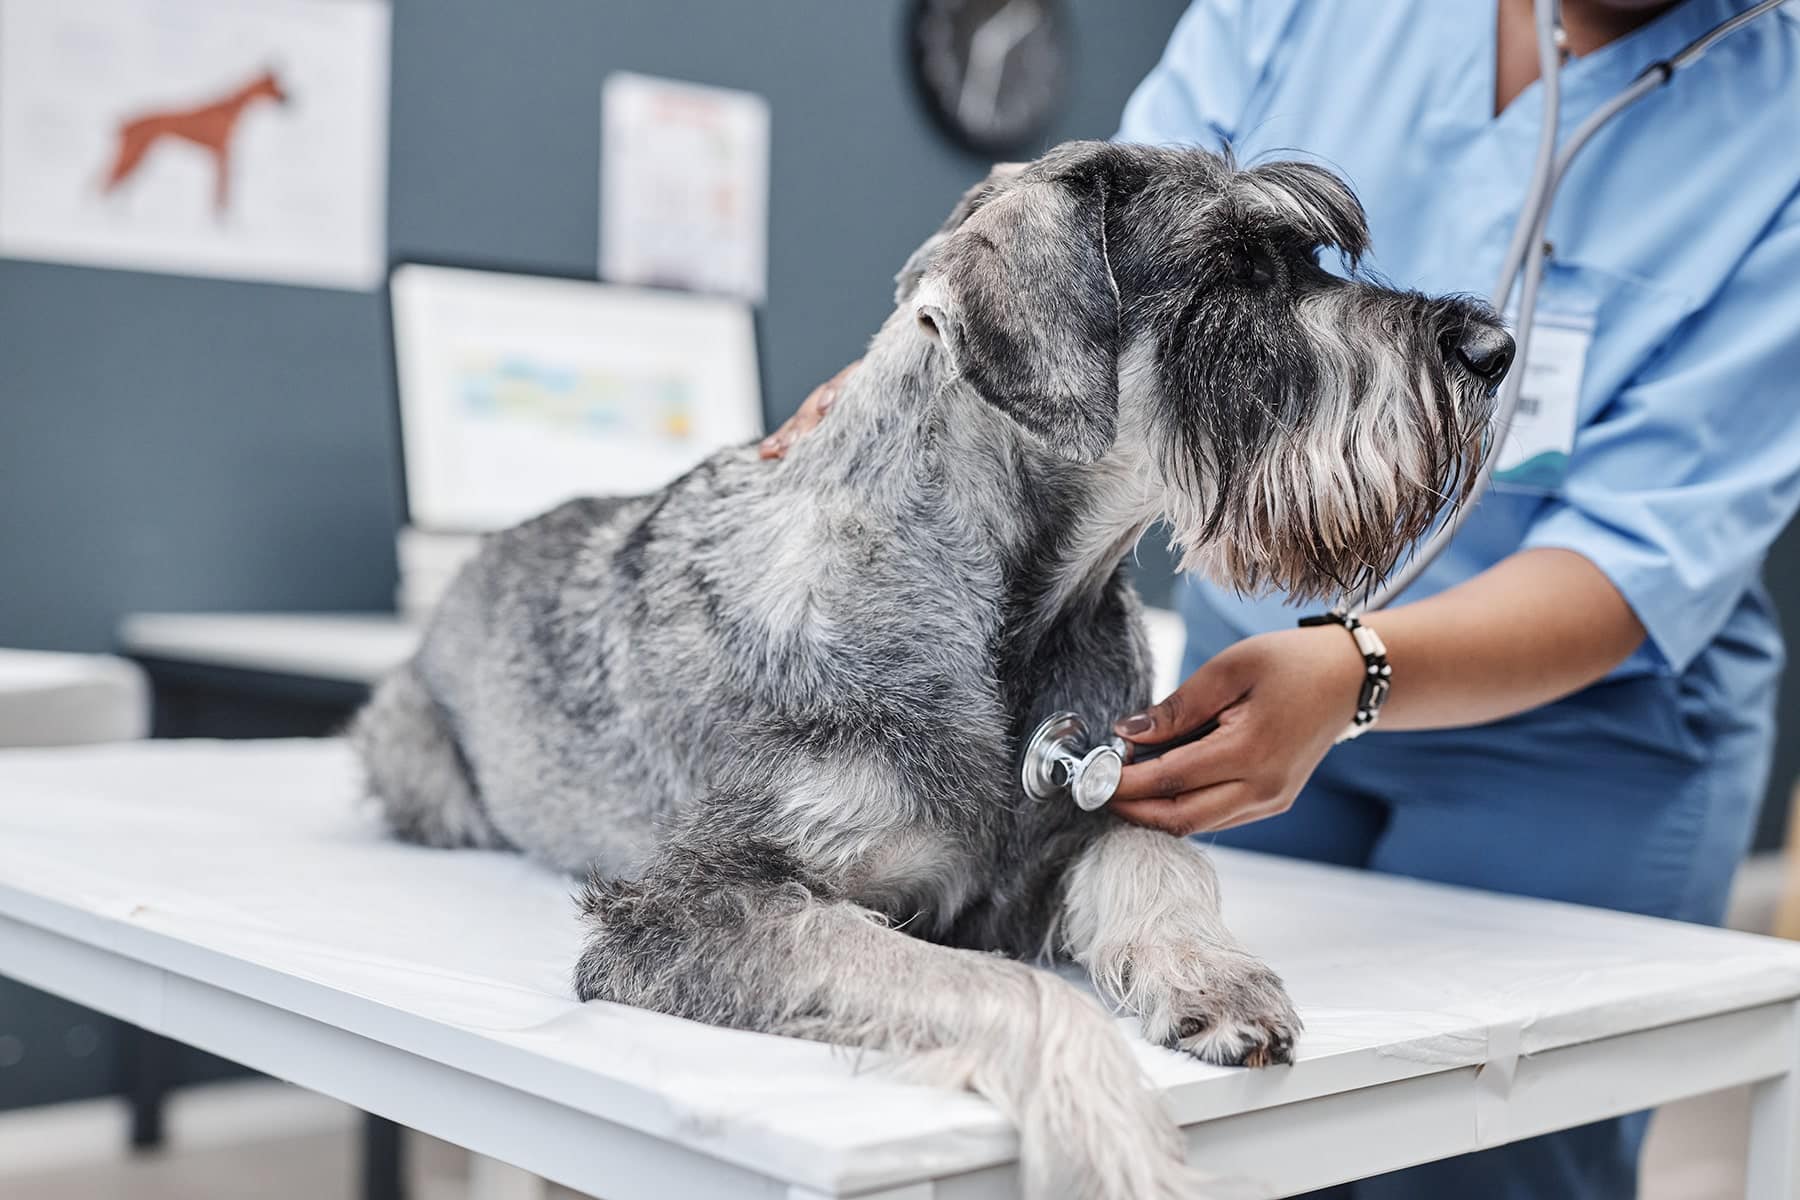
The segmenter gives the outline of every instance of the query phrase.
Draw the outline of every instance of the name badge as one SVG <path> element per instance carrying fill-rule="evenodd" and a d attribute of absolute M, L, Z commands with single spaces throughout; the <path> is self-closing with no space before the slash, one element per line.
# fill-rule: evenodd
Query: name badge
<path fill-rule="evenodd" d="M 1560 487 L 1566 475 L 1576 428 L 1581 385 L 1594 326 L 1592 318 L 1540 313 L 1533 327 L 1516 411 L 1495 459 L 1493 479 L 1496 485 L 1518 490 L 1550 492 Z"/>

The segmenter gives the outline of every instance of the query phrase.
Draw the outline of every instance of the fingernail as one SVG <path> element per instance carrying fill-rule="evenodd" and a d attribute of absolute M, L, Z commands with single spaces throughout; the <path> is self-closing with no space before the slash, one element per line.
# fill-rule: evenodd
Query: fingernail
<path fill-rule="evenodd" d="M 822 414 L 828 411 L 838 400 L 841 389 L 833 388 L 821 396 L 817 410 Z"/>
<path fill-rule="evenodd" d="M 1121 735 L 1129 737 L 1148 732 L 1153 726 L 1153 719 L 1146 713 L 1137 713 L 1121 719 L 1114 724 L 1115 731 Z"/>

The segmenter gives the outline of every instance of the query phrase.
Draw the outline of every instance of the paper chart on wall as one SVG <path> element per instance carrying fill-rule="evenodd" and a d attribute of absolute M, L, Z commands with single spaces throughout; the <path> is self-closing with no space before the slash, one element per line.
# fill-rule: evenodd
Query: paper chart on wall
<path fill-rule="evenodd" d="M 388 0 L 0 0 L 0 255 L 98 266 L 358 289 L 375 288 L 385 276 L 385 195 L 390 17 Z"/>
<path fill-rule="evenodd" d="M 769 169 L 770 118 L 767 102 L 756 94 L 623 73 L 610 75 L 603 86 L 600 257 L 600 275 L 609 281 L 724 294 L 759 303 L 765 296 Z"/>

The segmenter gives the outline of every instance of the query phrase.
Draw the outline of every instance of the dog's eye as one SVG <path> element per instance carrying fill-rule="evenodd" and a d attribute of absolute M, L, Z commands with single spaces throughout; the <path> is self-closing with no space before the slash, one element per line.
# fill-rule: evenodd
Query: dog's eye
<path fill-rule="evenodd" d="M 1260 288 L 1271 284 L 1278 276 L 1271 258 L 1260 248 L 1252 245 L 1240 247 L 1233 252 L 1231 268 L 1234 281 L 1244 287 Z"/>

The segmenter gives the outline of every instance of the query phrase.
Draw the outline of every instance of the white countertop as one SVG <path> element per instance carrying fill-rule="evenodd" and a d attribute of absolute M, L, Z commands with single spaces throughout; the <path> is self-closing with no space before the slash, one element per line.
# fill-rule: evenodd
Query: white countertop
<path fill-rule="evenodd" d="M 408 657 L 416 647 L 421 630 L 391 613 L 140 613 L 127 615 L 118 631 L 121 648 L 130 655 L 357 683 L 373 683 Z"/>
<path fill-rule="evenodd" d="M 335 741 L 153 743 L 81 750 L 0 752 L 0 933 L 40 930 L 138 966 L 96 991 L 113 1010 L 161 1029 L 190 984 L 356 1034 L 357 1044 L 391 1046 L 552 1105 L 828 1195 L 990 1167 L 1017 1153 L 1013 1131 L 985 1101 L 860 1072 L 852 1055 L 818 1044 L 711 1028 L 644 1011 L 571 999 L 568 980 L 580 940 L 568 881 L 509 854 L 418 849 L 385 839 L 359 796 L 351 756 Z M 1191 1125 L 1321 1097 L 1375 1097 L 1381 1085 L 1428 1076 L 1444 1081 L 1422 1122 L 1473 1146 L 1522 1135 L 1516 1095 L 1531 1056 L 1626 1034 L 1800 998 L 1800 946 L 1752 936 L 1221 851 L 1225 906 L 1236 933 L 1284 976 L 1307 1025 L 1295 1066 L 1258 1071 L 1215 1068 L 1139 1042 L 1139 1057 L 1181 1121 Z M 55 972 L 33 976 L 29 957 L 0 936 L 0 971 L 56 984 Z M 1687 1082 L 1659 1065 L 1646 1104 Z M 1270 1171 L 1310 1170 L 1305 1161 L 1261 1154 Z M 1711 1051 L 1695 1057 L 1693 1087 L 1707 1088 Z M 1729 1039 L 1707 1036 L 1721 1062 L 1733 1056 Z M 288 1075 L 308 1082 L 304 1061 Z"/>
<path fill-rule="evenodd" d="M 0 649 L 0 746 L 56 746 L 135 739 L 145 736 L 149 725 L 149 689 L 142 670 L 135 664 L 114 656 Z"/>

